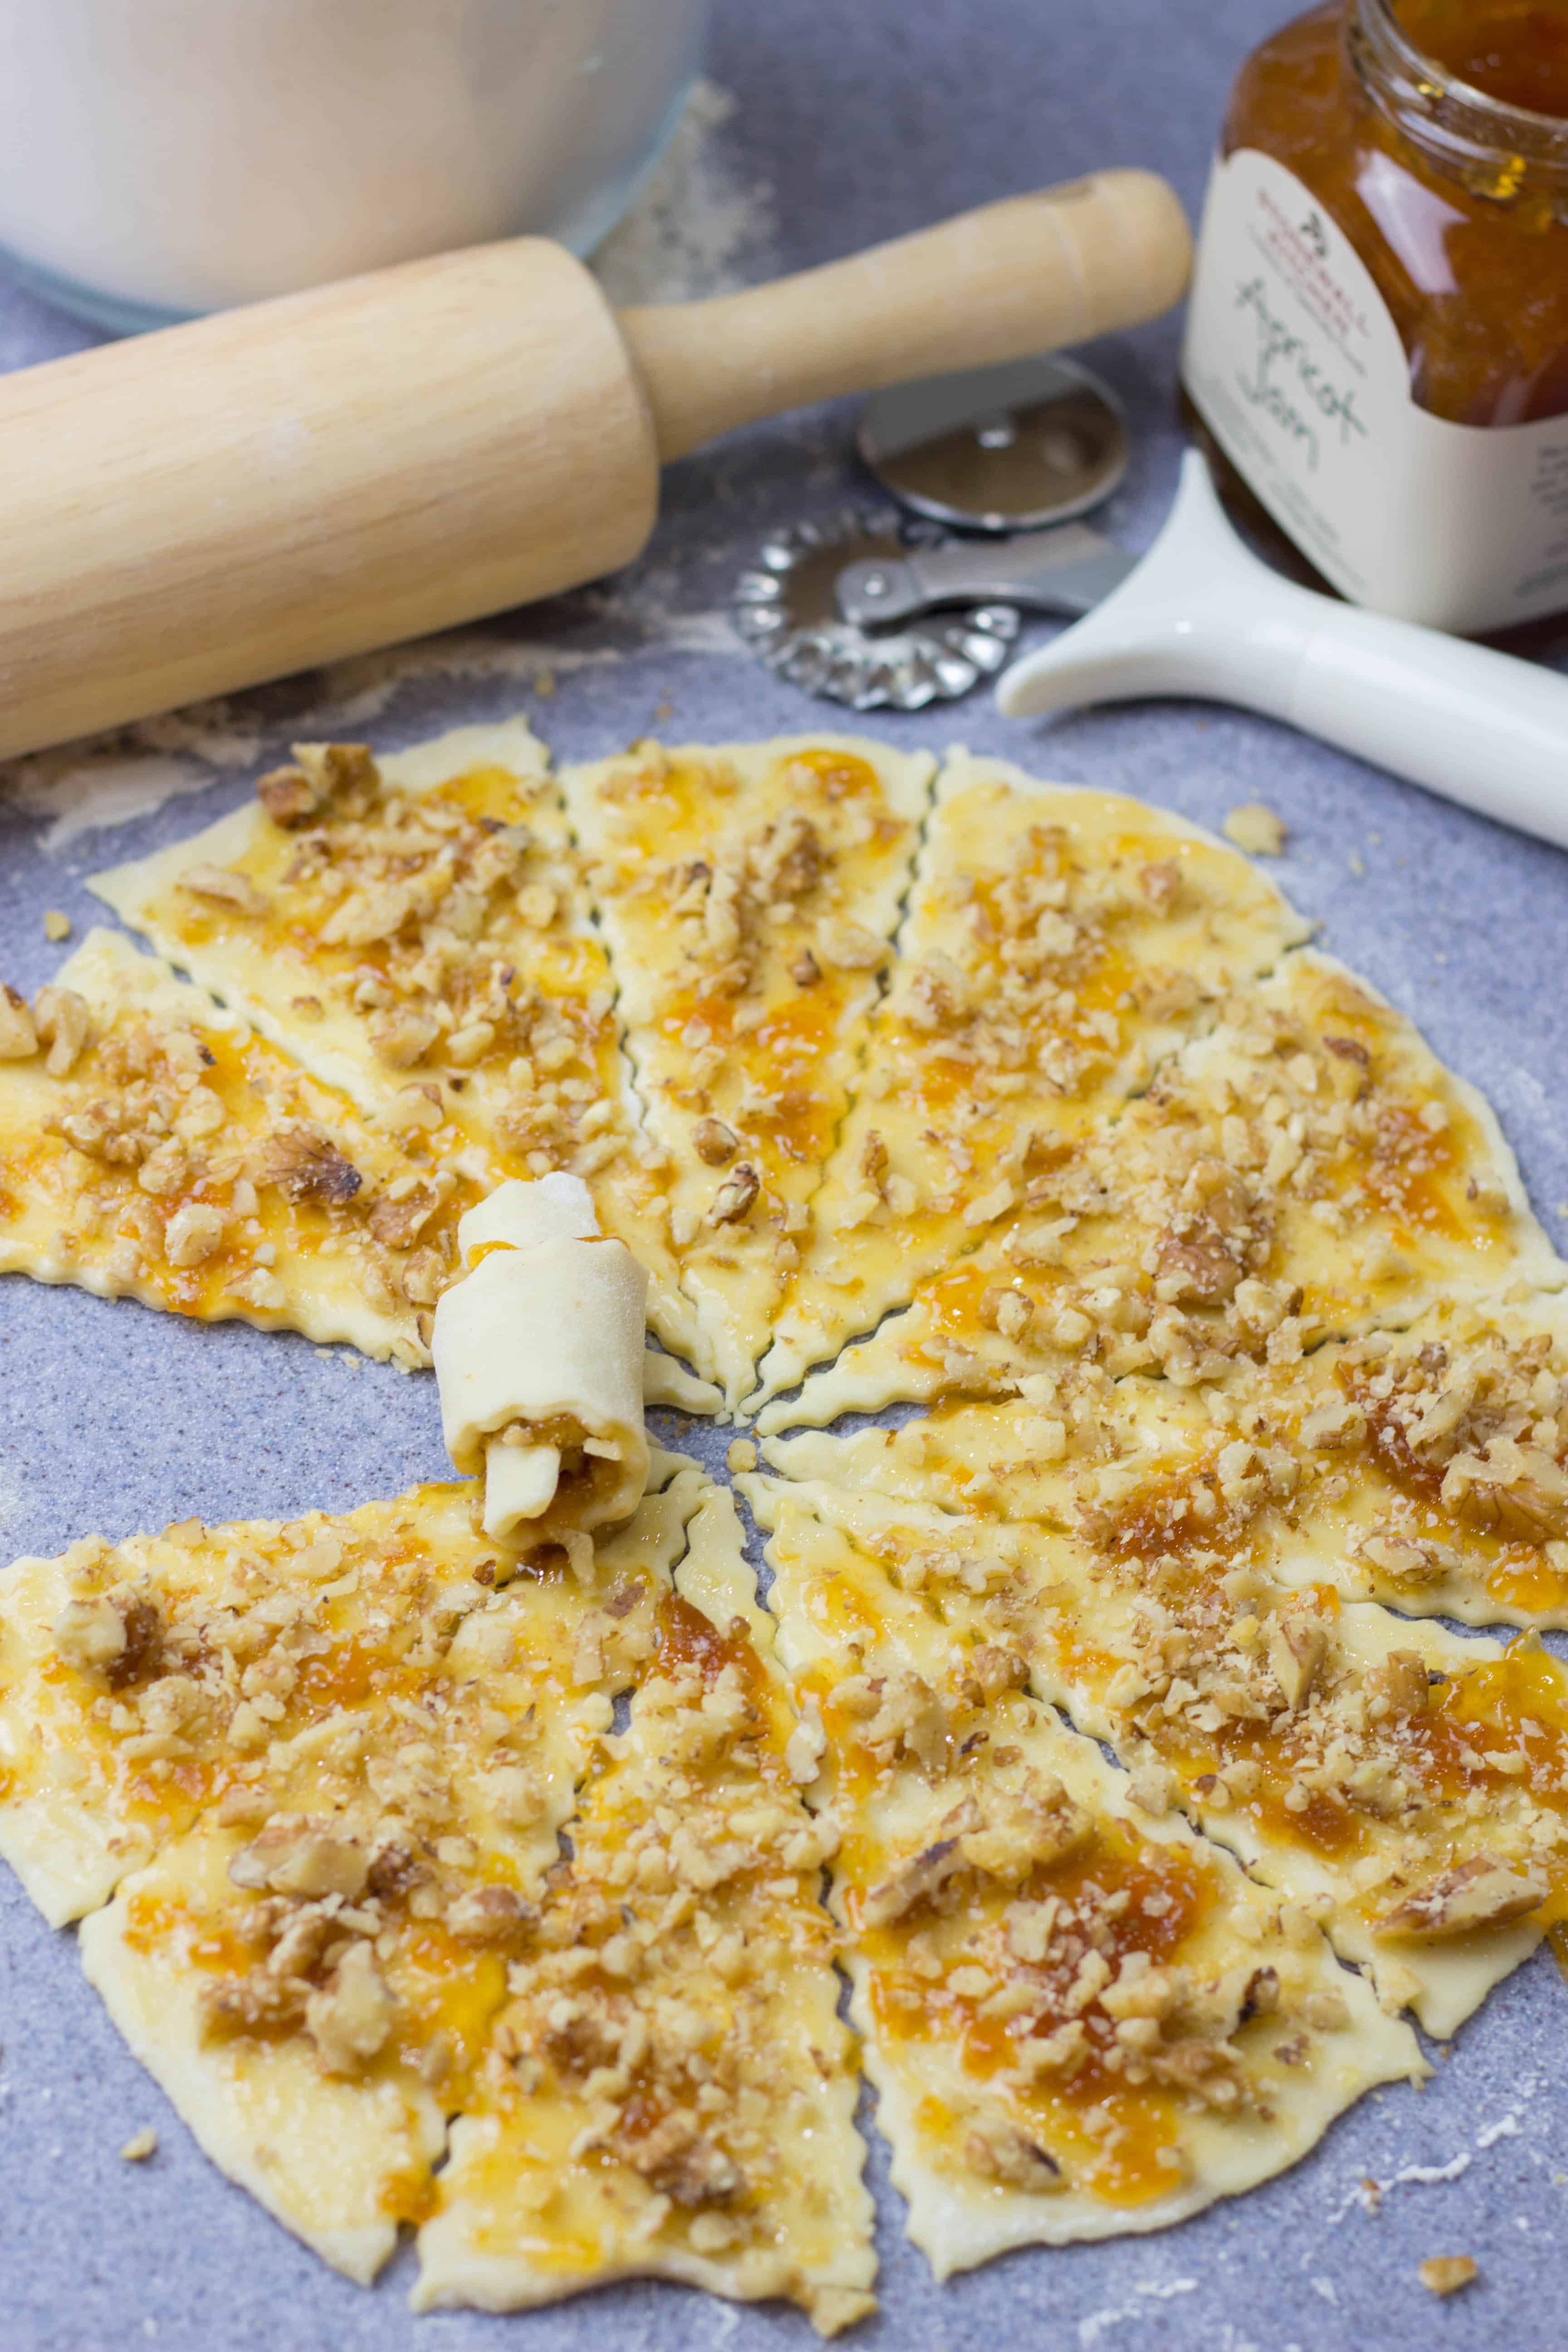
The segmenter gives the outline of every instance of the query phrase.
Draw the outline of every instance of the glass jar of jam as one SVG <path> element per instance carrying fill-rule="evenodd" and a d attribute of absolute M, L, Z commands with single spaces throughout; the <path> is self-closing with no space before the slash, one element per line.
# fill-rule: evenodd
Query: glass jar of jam
<path fill-rule="evenodd" d="M 1334 0 L 1288 25 L 1247 58 L 1234 90 L 1207 199 L 1183 359 L 1184 389 L 1219 450 L 1316 569 L 1350 599 L 1461 633 L 1500 629 L 1568 607 L 1568 10 L 1560 0 Z"/>

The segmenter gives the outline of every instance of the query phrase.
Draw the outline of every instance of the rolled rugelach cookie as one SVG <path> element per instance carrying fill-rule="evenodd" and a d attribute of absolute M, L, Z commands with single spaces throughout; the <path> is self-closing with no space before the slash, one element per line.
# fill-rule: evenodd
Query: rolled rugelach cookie
<path fill-rule="evenodd" d="M 642 1405 L 647 1272 L 622 1243 L 600 1237 L 592 1198 L 579 1178 L 552 1173 L 535 1182 L 509 1180 L 461 1219 L 457 1234 L 466 1273 L 437 1302 L 432 1344 L 446 1444 L 458 1471 L 486 1478 L 484 1531 L 496 1541 L 529 1550 L 630 1517 L 644 1493 L 649 1459 Z"/>

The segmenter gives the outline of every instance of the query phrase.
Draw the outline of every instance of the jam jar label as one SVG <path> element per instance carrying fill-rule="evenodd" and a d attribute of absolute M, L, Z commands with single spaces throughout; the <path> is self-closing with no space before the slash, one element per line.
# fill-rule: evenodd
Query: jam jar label
<path fill-rule="evenodd" d="M 1500 628 L 1568 606 L 1568 419 L 1484 429 L 1436 418 L 1411 399 L 1407 354 L 1375 282 L 1350 240 L 1302 183 L 1271 156 L 1246 148 L 1215 163 L 1206 203 L 1183 358 L 1185 387 L 1221 446 L 1283 529 L 1333 584 L 1355 603 L 1459 633 Z"/>

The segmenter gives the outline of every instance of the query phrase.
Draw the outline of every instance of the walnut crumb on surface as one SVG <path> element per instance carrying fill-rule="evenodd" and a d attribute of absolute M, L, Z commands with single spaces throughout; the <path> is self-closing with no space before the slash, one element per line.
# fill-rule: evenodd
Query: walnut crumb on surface
<path fill-rule="evenodd" d="M 738 1438 L 731 1442 L 726 1453 L 726 1465 L 731 1472 L 740 1473 L 756 1470 L 758 1458 L 756 1446 L 750 1439 Z"/>
<path fill-rule="evenodd" d="M 1474 2259 L 1467 2255 L 1426 2258 L 1419 2264 L 1419 2276 L 1424 2286 L 1437 2296 L 1445 2297 L 1470 2284 L 1478 2277 L 1478 2266 Z"/>
<path fill-rule="evenodd" d="M 50 942 L 60 943 L 68 939 L 72 929 L 70 919 L 64 912 L 54 909 L 45 911 L 43 918 L 43 927 L 46 937 Z"/>
<path fill-rule="evenodd" d="M 1226 837 L 1247 855 L 1275 856 L 1281 855 L 1288 837 L 1288 830 L 1282 819 L 1263 803 L 1250 802 L 1237 805 L 1226 814 L 1222 829 Z"/>
<path fill-rule="evenodd" d="M 156 2152 L 158 2145 L 157 2133 L 150 2126 L 144 2126 L 124 2143 L 120 2151 L 121 2159 L 128 2162 L 141 2162 L 149 2158 Z"/>

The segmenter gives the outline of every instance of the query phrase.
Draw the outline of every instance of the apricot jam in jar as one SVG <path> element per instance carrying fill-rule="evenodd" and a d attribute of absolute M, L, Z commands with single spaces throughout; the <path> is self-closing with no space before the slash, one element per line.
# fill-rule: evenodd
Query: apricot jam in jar
<path fill-rule="evenodd" d="M 1234 89 L 1206 203 L 1183 359 L 1184 389 L 1220 450 L 1316 569 L 1352 600 L 1460 633 L 1500 629 L 1568 607 L 1568 6 L 1561 0 L 1336 0 L 1289 24 L 1249 57 Z"/>

